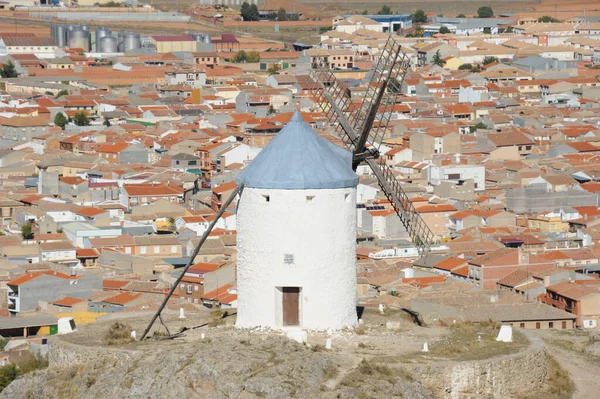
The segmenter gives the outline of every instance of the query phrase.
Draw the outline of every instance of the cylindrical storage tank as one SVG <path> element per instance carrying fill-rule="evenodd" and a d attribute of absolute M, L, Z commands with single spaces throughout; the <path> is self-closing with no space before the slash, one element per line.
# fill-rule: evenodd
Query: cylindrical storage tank
<path fill-rule="evenodd" d="M 296 111 L 290 122 L 281 131 L 241 173 L 236 180 L 238 185 L 244 185 L 238 204 L 236 220 L 237 240 L 237 328 L 267 327 L 277 329 L 299 328 L 303 329 L 334 330 L 357 326 L 356 297 L 356 189 L 359 179 L 352 169 L 352 155 L 317 135 Z"/>
<path fill-rule="evenodd" d="M 55 32 L 56 36 L 55 39 L 58 47 L 66 47 L 67 45 L 67 38 L 66 40 L 67 34 L 67 27 L 64 25 L 56 25 Z"/>
<path fill-rule="evenodd" d="M 89 32 L 86 31 L 80 28 L 71 31 L 69 36 L 68 45 L 71 48 L 81 48 L 85 51 L 89 51 L 90 42 L 89 39 Z"/>
<path fill-rule="evenodd" d="M 141 39 L 139 34 L 135 33 L 125 33 L 123 36 L 123 42 L 122 46 L 123 48 L 123 52 L 127 51 L 141 48 Z"/>
<path fill-rule="evenodd" d="M 97 51 L 103 53 L 117 53 L 118 51 L 118 39 L 115 37 L 109 36 L 101 39 L 99 46 Z"/>
<path fill-rule="evenodd" d="M 96 51 L 99 51 L 101 42 L 104 37 L 111 36 L 111 32 L 110 29 L 104 27 L 100 27 L 95 30 L 95 41 Z"/>

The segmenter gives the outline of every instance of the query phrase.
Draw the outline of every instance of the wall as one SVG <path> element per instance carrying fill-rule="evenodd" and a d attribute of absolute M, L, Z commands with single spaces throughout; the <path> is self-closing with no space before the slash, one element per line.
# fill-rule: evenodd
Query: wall
<path fill-rule="evenodd" d="M 547 354 L 541 339 L 536 336 L 528 334 L 528 338 L 532 341 L 531 346 L 525 351 L 514 354 L 479 361 L 459 362 L 441 362 L 437 364 L 425 366 L 418 366 L 415 370 L 420 373 L 420 379 L 424 386 L 433 391 L 436 397 L 457 399 L 468 398 L 502 398 L 517 397 L 522 394 L 529 393 L 541 387 L 546 380 L 548 372 L 547 359 Z"/>
<path fill-rule="evenodd" d="M 300 324 L 305 329 L 336 329 L 357 325 L 356 304 L 356 192 L 355 188 L 309 190 L 265 190 L 246 187 L 238 205 L 237 222 L 238 276 L 238 311 L 237 326 L 244 328 L 259 326 L 282 328 L 281 298 L 276 298 L 280 287 L 301 287 L 300 300 Z M 294 255 L 293 264 L 284 263 L 284 254 Z M 309 203 L 306 196 L 315 196 Z M 269 195 L 268 203 L 262 195 Z"/>

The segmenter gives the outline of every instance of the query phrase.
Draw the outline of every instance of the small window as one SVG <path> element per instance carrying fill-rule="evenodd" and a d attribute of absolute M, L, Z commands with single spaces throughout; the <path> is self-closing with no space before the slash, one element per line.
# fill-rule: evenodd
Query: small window
<path fill-rule="evenodd" d="M 520 328 L 525 328 L 525 323 L 520 323 Z"/>
<path fill-rule="evenodd" d="M 197 286 L 198 285 L 194 286 L 194 291 L 198 292 L 199 291 L 199 287 Z"/>
<path fill-rule="evenodd" d="M 263 197 L 265 201 L 266 202 L 270 202 L 270 196 L 268 195 L 263 195 Z"/>
<path fill-rule="evenodd" d="M 180 289 L 183 289 L 181 290 L 185 289 L 185 284 L 181 283 L 183 284 L 180 284 Z"/>
<path fill-rule="evenodd" d="M 554 323 L 553 322 L 549 322 L 549 328 L 554 328 Z"/>
<path fill-rule="evenodd" d="M 160 246 L 154 246 L 154 253 L 156 254 L 160 253 Z"/>
<path fill-rule="evenodd" d="M 284 254 L 284 264 L 294 264 L 294 255 L 292 254 Z"/>
<path fill-rule="evenodd" d="M 314 196 L 306 196 L 306 203 L 312 203 L 314 198 Z"/>
<path fill-rule="evenodd" d="M 567 323 L 566 321 L 562 321 L 562 329 L 566 329 L 567 327 Z"/>
<path fill-rule="evenodd" d="M 541 327 L 541 323 L 540 322 L 536 322 L 536 329 L 540 329 Z"/>

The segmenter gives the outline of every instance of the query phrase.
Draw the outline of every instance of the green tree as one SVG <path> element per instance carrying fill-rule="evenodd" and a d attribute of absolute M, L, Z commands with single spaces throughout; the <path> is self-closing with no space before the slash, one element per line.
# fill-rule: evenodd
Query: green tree
<path fill-rule="evenodd" d="M 277 74 L 279 73 L 279 69 L 280 69 L 278 65 L 274 65 L 270 67 L 269 67 L 267 71 L 270 75 Z"/>
<path fill-rule="evenodd" d="M 0 76 L 3 78 L 13 78 L 18 76 L 14 63 L 11 61 L 9 61 L 5 64 L 4 64 L 0 70 Z"/>
<path fill-rule="evenodd" d="M 276 111 L 272 105 L 271 105 L 268 110 L 267 114 L 269 115 L 277 113 L 276 112 Z"/>
<path fill-rule="evenodd" d="M 417 9 L 419 10 L 416 10 L 412 17 L 412 20 L 413 24 L 420 24 L 424 23 L 428 21 L 427 15 L 425 13 L 422 9 Z"/>
<path fill-rule="evenodd" d="M 62 112 L 58 112 L 55 116 L 54 121 L 55 126 L 60 127 L 63 131 L 65 128 L 66 123 L 67 125 L 67 119 L 63 113 Z"/>
<path fill-rule="evenodd" d="M 491 7 L 487 6 L 482 6 L 477 10 L 477 14 L 479 18 L 491 18 L 494 14 L 494 13 Z"/>
<path fill-rule="evenodd" d="M 90 120 L 86 112 L 82 111 L 78 111 L 73 117 L 73 122 L 78 126 L 89 126 L 90 124 Z"/>
<path fill-rule="evenodd" d="M 63 89 L 61 90 L 56 94 L 55 98 L 59 98 L 65 95 L 68 95 L 69 93 L 67 89 Z"/>
<path fill-rule="evenodd" d="M 285 9 L 284 8 L 280 8 L 277 13 L 277 20 L 280 21 L 285 21 L 289 18 L 287 18 L 287 13 Z"/>
<path fill-rule="evenodd" d="M 439 32 L 441 34 L 450 34 L 451 32 L 449 28 L 445 26 L 441 26 L 443 27 L 440 27 Z"/>
<path fill-rule="evenodd" d="M 473 70 L 473 65 L 469 63 L 466 63 L 461 65 L 457 68 L 460 70 Z"/>
<path fill-rule="evenodd" d="M 483 60 L 483 65 L 487 65 L 495 62 L 499 62 L 499 60 L 497 57 L 491 56 L 485 56 Z"/>
<path fill-rule="evenodd" d="M 0 368 L 0 392 L 10 384 L 14 380 L 18 377 L 18 370 L 16 366 L 12 363 L 8 363 L 8 364 Z"/>
<path fill-rule="evenodd" d="M 260 20 L 260 14 L 258 8 L 256 4 L 252 4 L 250 7 L 250 20 L 252 21 L 256 21 Z"/>
<path fill-rule="evenodd" d="M 251 63 L 255 63 L 260 61 L 260 53 L 256 51 L 251 51 L 246 53 L 246 62 Z"/>
<path fill-rule="evenodd" d="M 368 15 L 368 11 L 366 8 L 362 13 L 362 15 Z"/>
<path fill-rule="evenodd" d="M 447 62 L 443 60 L 440 53 L 440 50 L 437 50 L 433 57 L 432 61 L 432 65 L 437 65 L 443 67 L 446 63 Z"/>
<path fill-rule="evenodd" d="M 111 125 L 109 118 L 107 118 L 105 117 L 103 124 L 104 126 L 108 127 L 112 126 Z"/>
<path fill-rule="evenodd" d="M 259 14 L 257 6 L 254 4 L 250 5 L 249 3 L 245 2 L 244 2 L 241 7 L 240 13 L 244 21 L 258 21 L 260 18 L 260 14 Z"/>
<path fill-rule="evenodd" d="M 455 17 L 458 18 L 466 18 L 465 14 L 461 13 L 462 14 L 459 14 Z"/>
<path fill-rule="evenodd" d="M 470 132 L 473 133 L 477 131 L 479 129 L 487 129 L 488 127 L 485 123 L 481 122 L 479 122 L 473 126 L 470 127 Z"/>
<path fill-rule="evenodd" d="M 390 7 L 386 5 L 385 5 L 376 13 L 379 15 L 391 15 L 392 13 L 392 11 Z"/>
<path fill-rule="evenodd" d="M 21 234 L 23 239 L 26 240 L 30 240 L 34 238 L 33 227 L 31 221 L 28 221 L 28 222 L 22 225 L 21 228 Z"/>
<path fill-rule="evenodd" d="M 559 20 L 547 15 L 545 16 L 541 16 L 543 17 L 538 18 L 538 22 L 545 23 L 554 23 L 559 22 Z"/>

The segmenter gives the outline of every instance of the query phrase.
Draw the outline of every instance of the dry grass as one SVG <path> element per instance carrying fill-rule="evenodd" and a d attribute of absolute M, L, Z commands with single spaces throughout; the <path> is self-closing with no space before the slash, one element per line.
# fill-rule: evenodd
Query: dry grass
<path fill-rule="evenodd" d="M 496 323 L 486 323 L 481 324 L 463 323 L 450 327 L 450 333 L 440 341 L 432 343 L 429 347 L 431 356 L 444 357 L 457 360 L 479 360 L 501 355 L 505 355 L 515 353 L 528 346 L 529 342 L 526 337 L 517 331 L 513 331 L 513 343 L 498 342 L 496 339 L 499 327 Z"/>
<path fill-rule="evenodd" d="M 130 343 L 134 341 L 131 337 L 132 327 L 125 323 L 117 321 L 118 322 L 113 323 L 107 332 L 105 338 L 107 345 L 118 345 Z"/>
<path fill-rule="evenodd" d="M 518 399 L 568 399 L 572 398 L 575 391 L 575 385 L 567 371 L 563 369 L 555 358 L 548 356 L 547 360 L 548 364 L 548 373 L 546 382 L 544 387 L 529 394 L 519 396 Z"/>
<path fill-rule="evenodd" d="M 216 309 L 212 311 L 211 311 L 210 315 L 211 319 L 208 324 L 209 327 L 216 327 L 224 324 L 224 318 L 228 316 L 227 312 L 220 309 Z"/>

